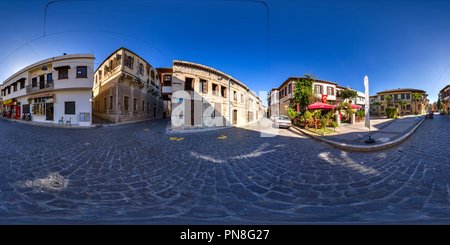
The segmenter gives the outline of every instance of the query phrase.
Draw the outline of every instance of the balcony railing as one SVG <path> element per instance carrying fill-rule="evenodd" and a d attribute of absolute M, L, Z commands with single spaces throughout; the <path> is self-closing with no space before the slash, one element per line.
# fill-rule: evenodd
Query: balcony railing
<path fill-rule="evenodd" d="M 39 91 L 43 91 L 50 90 L 54 88 L 54 84 L 52 79 L 51 81 L 46 83 L 44 82 L 40 82 L 35 85 L 36 86 L 30 85 L 26 86 L 26 93 L 31 93 Z"/>

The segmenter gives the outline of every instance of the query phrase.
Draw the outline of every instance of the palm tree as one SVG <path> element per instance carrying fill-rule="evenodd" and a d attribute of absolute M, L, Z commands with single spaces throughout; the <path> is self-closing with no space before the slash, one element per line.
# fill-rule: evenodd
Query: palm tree
<path fill-rule="evenodd" d="M 373 105 L 377 106 L 377 114 L 379 117 L 379 109 L 378 111 L 379 107 L 380 105 L 381 107 L 381 102 L 374 102 Z"/>
<path fill-rule="evenodd" d="M 417 105 L 417 101 L 423 96 L 417 93 L 412 93 L 412 97 L 415 102 L 415 113 L 417 116 L 417 107 L 416 109 Z"/>
<path fill-rule="evenodd" d="M 387 102 L 387 108 L 389 108 L 391 100 L 392 100 L 392 97 L 388 95 L 384 97 L 386 98 L 385 99 Z"/>
<path fill-rule="evenodd" d="M 407 102 L 405 101 L 398 101 L 398 103 L 401 107 L 401 113 L 403 117 L 403 107 L 406 106 Z"/>

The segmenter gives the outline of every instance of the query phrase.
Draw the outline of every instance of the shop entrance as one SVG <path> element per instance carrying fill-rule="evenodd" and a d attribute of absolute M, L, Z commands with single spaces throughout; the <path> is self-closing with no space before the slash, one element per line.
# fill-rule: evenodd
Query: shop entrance
<path fill-rule="evenodd" d="M 46 103 L 45 113 L 46 117 L 46 120 L 52 120 L 53 122 L 54 118 L 53 119 L 54 111 L 54 104 L 52 103 Z"/>

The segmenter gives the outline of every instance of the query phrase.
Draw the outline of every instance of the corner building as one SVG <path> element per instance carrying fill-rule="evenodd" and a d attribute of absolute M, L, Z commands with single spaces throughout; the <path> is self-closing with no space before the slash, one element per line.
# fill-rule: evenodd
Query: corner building
<path fill-rule="evenodd" d="M 95 116 L 105 119 L 115 123 L 144 120 L 154 118 L 162 117 L 164 110 L 163 97 L 161 93 L 161 80 L 156 69 L 142 58 L 133 52 L 125 48 L 121 47 L 108 56 L 99 66 L 94 73 L 93 100 L 93 112 Z"/>
<path fill-rule="evenodd" d="M 49 58 L 32 64 L 22 69 L 5 80 L 1 88 L 1 95 L 3 98 L 3 103 L 7 111 L 11 111 L 11 118 L 16 119 L 21 119 L 24 113 L 31 113 L 31 120 L 36 122 L 49 123 L 65 123 L 70 120 L 71 125 L 90 126 L 92 121 L 91 105 L 93 78 L 94 54 L 75 54 L 65 55 Z"/>

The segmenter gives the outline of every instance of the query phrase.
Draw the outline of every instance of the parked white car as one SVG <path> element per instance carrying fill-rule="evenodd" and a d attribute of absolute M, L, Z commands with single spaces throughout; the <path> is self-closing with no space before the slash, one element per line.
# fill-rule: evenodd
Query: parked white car
<path fill-rule="evenodd" d="M 287 116 L 276 116 L 274 121 L 276 125 L 280 128 L 290 128 L 291 124 L 290 118 Z"/>

